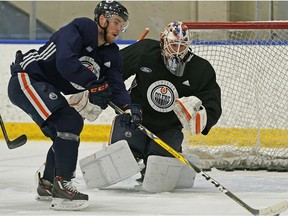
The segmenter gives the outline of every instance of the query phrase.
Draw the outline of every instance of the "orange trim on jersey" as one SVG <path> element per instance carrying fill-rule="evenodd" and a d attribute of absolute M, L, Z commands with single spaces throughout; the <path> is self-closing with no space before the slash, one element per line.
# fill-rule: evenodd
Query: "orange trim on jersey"
<path fill-rule="evenodd" d="M 29 86 L 25 76 L 25 73 L 20 73 L 20 76 L 23 83 L 25 89 L 32 99 L 39 109 L 43 114 L 47 119 L 49 116 L 49 115 L 46 111 L 45 109 L 41 104 Z"/>

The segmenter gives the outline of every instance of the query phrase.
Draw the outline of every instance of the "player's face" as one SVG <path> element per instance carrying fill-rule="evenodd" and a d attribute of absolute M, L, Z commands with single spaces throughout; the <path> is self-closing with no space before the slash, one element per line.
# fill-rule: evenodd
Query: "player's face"
<path fill-rule="evenodd" d="M 109 43 L 113 43 L 114 41 L 117 37 L 122 30 L 123 32 L 123 29 L 127 23 L 121 17 L 117 15 L 113 15 L 110 19 L 109 24 L 107 30 L 106 41 Z"/>
<path fill-rule="evenodd" d="M 178 43 L 175 43 L 171 44 L 168 48 L 171 54 L 182 53 L 186 48 L 186 46 L 184 45 L 179 44 L 181 45 L 178 44 Z"/>

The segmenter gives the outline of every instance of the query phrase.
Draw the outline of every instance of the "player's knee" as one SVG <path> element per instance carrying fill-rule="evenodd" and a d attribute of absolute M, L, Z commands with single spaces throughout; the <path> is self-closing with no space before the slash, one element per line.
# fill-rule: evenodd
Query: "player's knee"
<path fill-rule="evenodd" d="M 57 136 L 59 136 L 59 132 L 63 134 L 63 133 L 72 134 L 79 136 L 83 128 L 84 124 L 84 122 L 82 116 L 73 108 L 69 107 L 65 107 L 61 109 L 60 109 L 58 113 L 56 118 L 55 123 L 57 134 Z"/>
<path fill-rule="evenodd" d="M 136 129 L 126 128 L 121 125 L 120 119 L 119 117 L 115 117 L 115 118 L 112 125 L 110 136 L 110 144 L 112 144 L 120 140 L 125 140 L 127 141 L 130 148 L 135 157 L 139 158 L 143 157 L 140 155 L 144 155 L 145 151 L 147 136 L 143 133 L 138 128 Z"/>
<path fill-rule="evenodd" d="M 176 129 L 172 129 L 167 131 L 161 132 L 157 134 L 155 134 L 177 152 L 181 152 L 182 151 L 182 147 L 183 137 L 184 137 L 182 132 L 181 131 L 181 130 Z M 151 140 L 148 146 L 148 155 L 154 155 L 167 156 L 171 157 L 172 155 L 166 150 L 158 144 L 152 140 Z"/>

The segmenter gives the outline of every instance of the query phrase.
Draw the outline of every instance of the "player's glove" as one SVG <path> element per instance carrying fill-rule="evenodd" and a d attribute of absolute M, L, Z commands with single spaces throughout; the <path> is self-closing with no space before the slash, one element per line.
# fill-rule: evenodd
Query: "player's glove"
<path fill-rule="evenodd" d="M 141 124 L 142 122 L 142 109 L 140 105 L 136 104 L 130 104 L 126 107 L 125 113 L 121 114 L 120 117 L 121 126 L 127 128 L 135 129 L 137 128 L 137 124 Z"/>
<path fill-rule="evenodd" d="M 91 83 L 87 86 L 87 90 L 89 91 L 89 102 L 98 106 L 102 108 L 100 109 L 106 109 L 108 106 L 109 98 L 111 97 L 112 93 L 107 82 L 107 81 L 103 80 L 106 78 L 102 77 L 101 79 Z"/>
<path fill-rule="evenodd" d="M 185 130 L 189 130 L 191 133 L 193 135 L 201 133 L 205 128 L 207 123 L 207 115 L 205 107 L 202 105 L 202 101 L 198 98 L 194 96 L 189 96 L 191 97 L 183 97 L 179 99 L 176 99 L 175 104 L 173 110 L 177 116 L 182 125 Z"/>
<path fill-rule="evenodd" d="M 91 122 L 95 121 L 101 113 L 102 111 L 101 107 L 98 106 L 89 102 L 89 91 L 87 90 L 84 91 L 76 94 L 71 95 L 68 99 L 68 102 L 70 106 L 75 108 L 80 114 L 81 116 Z"/>

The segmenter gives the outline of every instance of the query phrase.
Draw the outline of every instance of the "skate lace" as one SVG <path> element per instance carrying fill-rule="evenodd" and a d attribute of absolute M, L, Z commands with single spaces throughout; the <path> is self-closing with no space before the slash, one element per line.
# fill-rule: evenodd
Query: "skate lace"
<path fill-rule="evenodd" d="M 75 186 L 74 186 L 72 181 L 63 181 L 63 186 L 68 190 L 74 193 L 80 193 Z"/>

